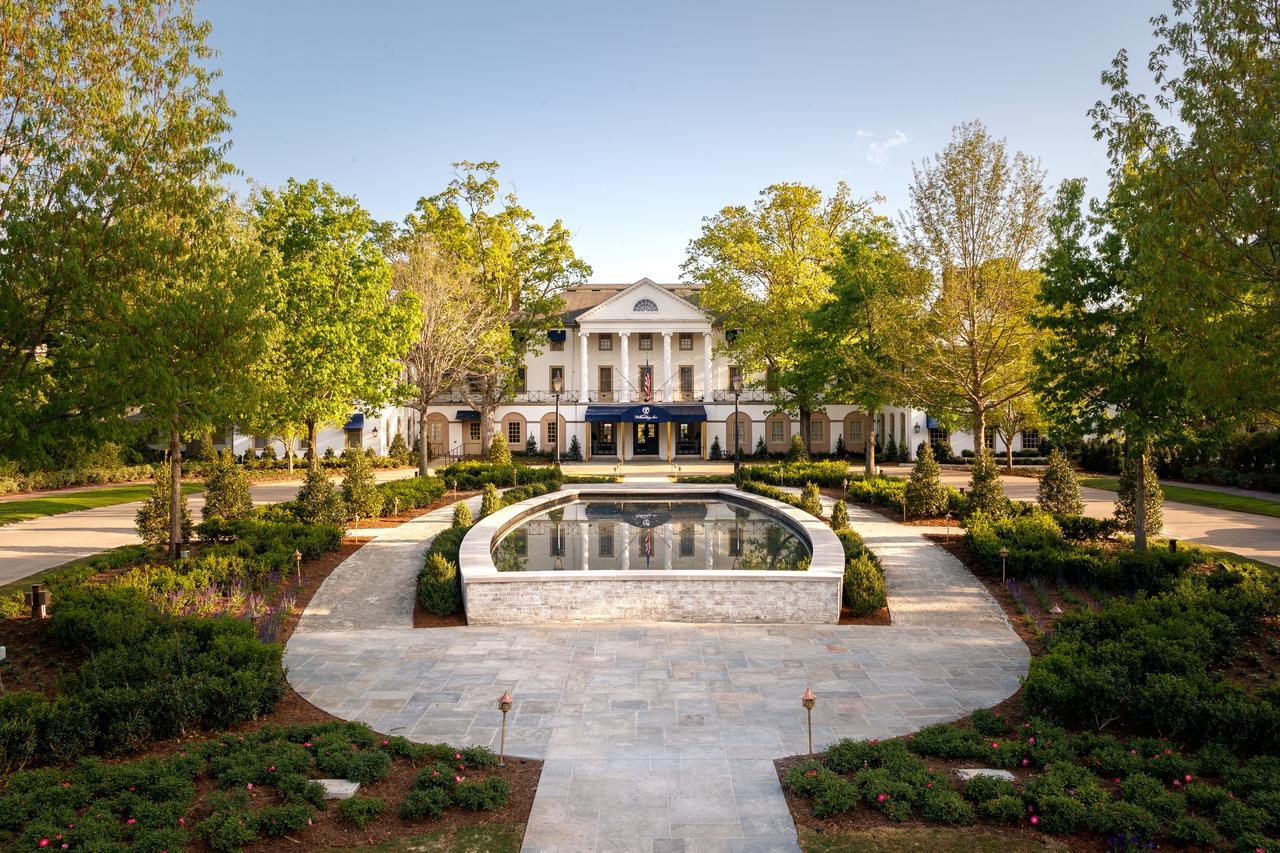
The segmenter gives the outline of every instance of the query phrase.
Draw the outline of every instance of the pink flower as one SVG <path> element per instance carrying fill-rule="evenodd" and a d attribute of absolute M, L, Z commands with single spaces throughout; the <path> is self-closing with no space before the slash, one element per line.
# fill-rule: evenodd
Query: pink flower
<path fill-rule="evenodd" d="M 927 788 L 933 788 L 935 783 L 931 781 L 927 784 Z"/>
<path fill-rule="evenodd" d="M 455 753 L 455 759 L 461 759 L 461 757 L 460 753 Z"/>
<path fill-rule="evenodd" d="M 383 739 L 381 744 L 385 746 L 390 744 L 388 739 Z"/>
<path fill-rule="evenodd" d="M 1186 774 L 1184 777 L 1184 781 L 1188 782 L 1192 782 L 1193 776 L 1190 774 Z"/>
<path fill-rule="evenodd" d="M 61 784 L 63 788 L 67 788 L 71 785 L 70 781 L 64 780 Z"/>
<path fill-rule="evenodd" d="M 50 838 L 42 838 L 39 842 L 39 847 L 43 848 L 49 846 L 50 842 Z"/>
<path fill-rule="evenodd" d="M 253 790 L 253 786 L 254 787 L 252 783 L 247 783 L 246 786 L 246 790 Z"/>
<path fill-rule="evenodd" d="M 1137 750 L 1135 749 L 1131 749 L 1130 752 L 1130 754 L 1136 756 L 1137 752 Z"/>
<path fill-rule="evenodd" d="M 1119 777 L 1115 777 L 1113 781 L 1116 785 L 1121 783 L 1121 778 Z"/>
<path fill-rule="evenodd" d="M 463 779 L 463 777 L 459 775 L 455 775 L 455 782 L 460 783 Z"/>
<path fill-rule="evenodd" d="M 304 747 L 312 747 L 312 742 L 308 741 L 303 743 Z"/>
<path fill-rule="evenodd" d="M 999 747 L 999 743 L 995 741 L 994 740 L 991 744 L 991 748 L 996 749 L 1000 748 Z"/>
<path fill-rule="evenodd" d="M 132 818 L 130 818 L 126 821 L 127 825 L 133 825 L 137 823 L 136 819 Z"/>
<path fill-rule="evenodd" d="M 1022 759 L 1021 760 L 1021 765 L 1025 767 L 1029 765 L 1029 759 L 1025 758 L 1024 758 Z"/>
<path fill-rule="evenodd" d="M 1030 823 L 1033 825 L 1038 825 L 1039 821 L 1038 815 L 1037 817 L 1033 815 L 1030 819 Z"/>
<path fill-rule="evenodd" d="M 178 820 L 178 824 L 181 826 L 185 826 L 185 818 L 181 817 Z"/>
<path fill-rule="evenodd" d="M 1028 739 L 1028 743 L 1032 745 L 1036 744 L 1035 743 L 1035 740 L 1034 736 L 1029 738 Z"/>
<path fill-rule="evenodd" d="M 877 795 L 877 801 L 882 803 L 886 801 L 887 798 L 885 793 L 881 793 Z"/>

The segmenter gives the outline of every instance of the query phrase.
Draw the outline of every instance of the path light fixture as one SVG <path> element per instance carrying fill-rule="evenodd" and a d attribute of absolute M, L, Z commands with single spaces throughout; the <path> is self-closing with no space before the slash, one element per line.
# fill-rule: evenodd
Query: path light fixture
<path fill-rule="evenodd" d="M 1006 547 L 1001 547 L 999 554 L 1001 558 L 1002 574 L 1002 585 L 1006 584 L 1006 561 L 1009 554 L 1009 549 Z"/>
<path fill-rule="evenodd" d="M 297 580 L 300 586 L 302 581 L 301 574 L 301 568 L 302 554 L 296 547 L 293 556 L 295 567 L 295 571 Z"/>
<path fill-rule="evenodd" d="M 552 390 L 555 400 L 555 421 L 554 419 L 556 438 L 553 453 L 554 463 L 557 468 L 560 468 L 560 445 L 561 441 L 560 418 L 559 414 L 560 398 L 564 389 L 564 380 L 562 375 L 558 374 L 553 376 L 551 380 Z"/>
<path fill-rule="evenodd" d="M 810 688 L 806 687 L 801 699 L 802 706 L 805 708 L 807 716 L 808 732 L 808 754 L 813 754 L 812 711 L 816 703 L 816 696 Z"/>
<path fill-rule="evenodd" d="M 905 495 L 900 499 L 900 503 L 902 514 L 902 521 L 905 523 L 907 520 L 907 508 L 908 504 Z"/>
<path fill-rule="evenodd" d="M 741 455 L 740 444 L 739 401 L 743 388 L 743 382 L 740 374 L 730 375 L 730 389 L 733 394 L 735 407 L 734 412 L 734 457 L 733 468 L 735 476 L 735 481 L 739 472 Z"/>
<path fill-rule="evenodd" d="M 505 767 L 505 731 L 507 714 L 511 710 L 513 703 L 512 697 L 508 691 L 504 691 L 497 704 L 502 714 L 502 719 L 500 739 L 500 749 L 497 767 Z"/>

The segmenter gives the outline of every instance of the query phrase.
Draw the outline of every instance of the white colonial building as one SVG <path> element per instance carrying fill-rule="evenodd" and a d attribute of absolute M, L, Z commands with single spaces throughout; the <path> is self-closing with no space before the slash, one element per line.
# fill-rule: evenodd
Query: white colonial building
<path fill-rule="evenodd" d="M 531 434 L 543 451 L 558 444 L 563 453 L 575 435 L 586 459 L 681 461 L 707 458 L 714 441 L 731 458 L 735 440 L 733 379 L 738 369 L 726 355 L 726 331 L 697 306 L 699 285 L 659 284 L 644 278 L 632 284 L 586 284 L 566 292 L 562 328 L 550 331 L 547 341 L 525 360 L 514 399 L 499 408 L 495 423 L 514 450 L 523 447 Z M 744 455 L 752 452 L 762 436 L 768 452 L 784 453 L 799 430 L 798 421 L 779 410 L 778 399 L 758 377 L 748 377 L 738 401 L 737 438 Z M 428 437 L 434 447 L 455 456 L 483 453 L 480 414 L 467 407 L 461 394 L 453 394 L 427 412 Z M 884 445 L 892 434 L 896 445 L 915 449 L 922 441 L 948 439 L 957 453 L 973 446 L 967 433 L 945 433 L 925 412 L 892 406 L 877 414 L 877 431 Z M 852 405 L 830 405 L 812 416 L 810 452 L 833 453 L 839 436 L 849 452 L 863 452 L 869 434 L 867 416 Z M 563 383 L 556 423 L 554 386 L 558 377 Z M 1028 448 L 1039 436 L 1018 437 Z M 407 429 L 413 430 L 412 413 L 405 409 Z"/>

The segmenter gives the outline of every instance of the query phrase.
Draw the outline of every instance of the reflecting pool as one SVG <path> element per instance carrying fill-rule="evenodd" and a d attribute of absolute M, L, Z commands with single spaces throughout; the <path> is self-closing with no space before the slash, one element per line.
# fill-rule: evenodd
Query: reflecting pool
<path fill-rule="evenodd" d="M 760 509 L 723 499 L 658 499 L 647 497 L 638 500 L 586 498 L 522 518 L 497 541 L 491 552 L 498 571 L 615 570 L 738 570 L 797 571 L 807 569 L 811 558 L 807 540 L 786 523 Z"/>

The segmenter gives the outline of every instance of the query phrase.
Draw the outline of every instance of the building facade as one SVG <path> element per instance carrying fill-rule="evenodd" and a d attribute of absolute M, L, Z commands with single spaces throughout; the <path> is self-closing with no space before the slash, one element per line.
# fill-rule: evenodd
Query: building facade
<path fill-rule="evenodd" d="M 769 453 L 784 453 L 799 430 L 799 420 L 779 411 L 779 396 L 756 377 L 747 377 L 738 400 L 737 421 L 731 380 L 739 370 L 726 355 L 726 331 L 697 306 L 698 285 L 656 283 L 646 278 L 629 285 L 587 284 L 566 292 L 562 328 L 553 330 L 539 350 L 527 357 L 512 400 L 498 409 L 494 425 L 515 450 L 525 446 L 531 435 L 540 451 L 559 445 L 564 453 L 575 435 L 585 460 L 681 460 L 707 459 L 713 443 L 730 459 L 736 442 L 746 456 L 762 437 Z M 479 413 L 468 408 L 461 393 L 454 392 L 426 412 L 428 437 L 436 454 L 480 455 L 484 447 Z M 863 452 L 870 430 L 867 415 L 854 405 L 831 405 L 812 415 L 809 448 L 812 453 L 834 453 L 840 436 L 848 452 Z M 974 446 L 967 433 L 944 433 L 924 411 L 891 406 L 877 414 L 877 432 L 884 446 L 892 434 L 895 444 L 914 450 L 922 442 L 946 437 L 957 454 Z M 1015 438 L 1015 450 L 1032 445 L 1033 435 Z M 415 413 L 405 409 L 407 429 L 416 429 Z M 557 422 L 555 380 L 562 380 Z M 995 437 L 995 450 L 1003 451 L 1003 444 Z"/>

